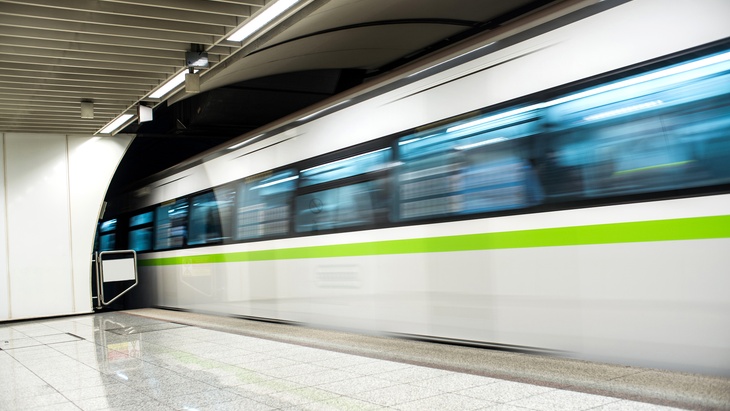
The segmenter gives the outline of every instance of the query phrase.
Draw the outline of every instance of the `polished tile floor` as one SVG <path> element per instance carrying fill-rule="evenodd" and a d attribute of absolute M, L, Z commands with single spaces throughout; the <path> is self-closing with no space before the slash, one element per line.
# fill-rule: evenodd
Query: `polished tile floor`
<path fill-rule="evenodd" d="M 384 351 L 369 343 L 364 355 L 318 348 L 307 338 L 301 343 L 272 334 L 270 338 L 260 338 L 230 329 L 196 324 L 181 318 L 177 323 L 164 318 L 176 313 L 168 313 L 156 318 L 133 312 L 108 313 L 37 321 L 0 324 L 0 410 L 364 410 L 487 410 L 500 411 L 559 410 L 669 410 L 674 408 L 610 396 L 575 391 L 557 384 L 538 385 L 447 370 L 451 367 L 418 366 L 418 361 L 403 362 L 379 358 Z M 720 393 L 720 409 L 724 399 Z"/>

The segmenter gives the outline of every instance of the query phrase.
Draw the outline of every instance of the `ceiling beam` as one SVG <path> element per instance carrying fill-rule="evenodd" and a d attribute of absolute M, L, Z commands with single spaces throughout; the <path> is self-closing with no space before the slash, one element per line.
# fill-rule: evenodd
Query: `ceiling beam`
<path fill-rule="evenodd" d="M 148 85 L 138 85 L 127 83 L 99 83 L 77 82 L 64 80 L 50 79 L 24 79 L 20 82 L 18 78 L 4 78 L 0 75 L 0 87 L 22 87 L 27 89 L 34 88 L 46 88 L 50 90 L 82 90 L 87 87 L 90 91 L 97 91 L 121 89 L 120 93 L 129 95 L 132 91 L 134 95 L 147 93 L 152 88 Z"/>
<path fill-rule="evenodd" d="M 70 114 L 74 117 L 78 117 L 80 110 L 80 104 L 64 106 L 31 106 L 18 107 L 12 106 L 6 102 L 0 101 L 0 113 L 9 114 L 15 116 L 19 115 L 28 116 L 32 116 L 37 115 L 41 117 L 50 116 L 56 116 L 69 117 L 68 114 Z M 106 116 L 119 114 L 117 110 L 109 107 L 99 107 L 95 106 L 93 111 L 97 115 L 105 114 Z"/>
<path fill-rule="evenodd" d="M 219 1 L 215 0 L 203 2 L 199 0 L 103 0 L 103 1 L 123 4 L 138 5 L 151 5 L 155 7 L 179 10 L 184 10 L 196 12 L 202 10 L 208 13 L 224 14 L 241 16 L 246 15 L 245 10 L 251 10 L 251 14 L 260 8 L 264 6 L 264 0 L 230 1 Z"/>
<path fill-rule="evenodd" d="M 8 91 L 13 90 L 20 92 L 22 91 L 47 93 L 50 95 L 64 96 L 62 95 L 77 96 L 80 98 L 91 98 L 95 96 L 114 96 L 118 99 L 126 97 L 133 98 L 139 96 L 140 92 L 137 90 L 132 90 L 120 88 L 115 88 L 111 87 L 107 88 L 74 87 L 70 86 L 69 87 L 41 84 L 22 84 L 5 82 L 0 84 L 0 88 Z"/>
<path fill-rule="evenodd" d="M 188 22 L 181 22 L 135 16 L 116 15 L 99 13 L 92 11 L 77 11 L 53 8 L 38 7 L 15 4 L 8 4 L 0 8 L 0 14 L 15 17 L 29 17 L 39 20 L 51 20 L 66 23 L 81 23 L 105 26 L 123 27 L 127 29 L 143 29 L 154 28 L 161 31 L 207 35 L 219 37 L 225 35 L 233 26 L 214 25 Z"/>
<path fill-rule="evenodd" d="M 187 32 L 179 32 L 162 30 L 146 27 L 139 27 L 133 30 L 128 27 L 89 23 L 85 22 L 73 22 L 57 20 L 40 19 L 32 17 L 12 16 L 0 13 L 0 26 L 29 28 L 62 31 L 63 32 L 93 34 L 144 39 L 149 39 L 181 42 L 208 45 L 212 45 L 221 36 L 199 34 Z"/>
<path fill-rule="evenodd" d="M 131 47 L 141 49 L 168 51 L 182 51 L 189 50 L 190 46 L 190 41 L 177 41 L 159 40 L 147 38 L 121 37 L 114 35 L 82 33 L 70 31 L 51 30 L 44 28 L 14 27 L 6 26 L 2 31 L 3 35 L 43 41 L 64 41 L 72 43 L 126 47 Z"/>
<path fill-rule="evenodd" d="M 40 52 L 32 52 L 36 49 L 23 49 L 16 47 L 0 46 L 0 53 L 7 62 L 38 64 L 52 66 L 81 67 L 100 69 L 112 69 L 114 70 L 123 69 L 131 71 L 149 71 L 157 73 L 166 73 L 170 75 L 174 72 L 173 67 L 177 67 L 182 68 L 182 64 L 165 64 L 165 62 L 155 62 L 148 60 L 142 63 L 138 57 L 136 62 L 127 62 L 123 64 L 116 60 L 107 57 L 106 61 L 89 58 L 90 56 L 77 56 L 72 57 L 63 52 L 51 53 L 44 55 Z"/>
<path fill-rule="evenodd" d="M 130 4 L 125 4 L 92 0 L 66 0 L 62 1 L 54 0 L 4 0 L 4 4 L 14 4 L 23 6 L 63 10 L 86 13 L 90 11 L 94 13 L 134 17 L 144 19 L 155 19 L 180 22 L 221 26 L 237 26 L 239 16 L 245 18 L 251 15 L 251 7 L 245 6 L 238 7 L 238 13 L 216 13 L 208 12 L 204 7 L 210 2 L 198 2 L 198 10 L 187 10 L 169 7 L 157 7 L 153 4 L 148 3 Z"/>
<path fill-rule="evenodd" d="M 22 63 L 16 63 L 7 61 L 3 61 L 2 65 L 3 69 L 17 71 L 24 71 L 31 75 L 35 75 L 35 73 L 45 73 L 57 75 L 69 75 L 75 78 L 74 76 L 81 78 L 101 79 L 108 77 L 128 78 L 131 81 L 147 81 L 159 83 L 167 79 L 171 72 L 156 73 L 149 71 L 134 71 L 126 70 L 122 67 L 117 67 L 114 69 L 101 69 L 70 67 L 46 64 Z"/>
<path fill-rule="evenodd" d="M 110 56 L 107 59 L 120 60 L 124 61 L 127 57 L 144 57 L 155 58 L 160 60 L 169 59 L 171 64 L 184 65 L 185 49 L 177 51 L 157 50 L 113 45 L 81 44 L 66 41 L 46 40 L 40 40 L 18 37 L 4 35 L 0 35 L 0 46 L 6 46 L 32 48 L 49 51 L 50 50 L 60 50 L 72 53 L 87 53 L 91 55 L 97 56 L 101 54 Z M 217 56 L 209 54 L 209 59 L 212 63 L 218 61 Z"/>
<path fill-rule="evenodd" d="M 158 79 L 133 77 L 113 76 L 99 76 L 95 77 L 87 75 L 81 75 L 74 73 L 63 73 L 48 71 L 37 71 L 19 70 L 7 68 L 3 68 L 0 72 L 0 79 L 12 79 L 16 81 L 28 81 L 32 79 L 62 82 L 69 84 L 85 85 L 89 83 L 93 84 L 132 85 L 151 87 L 157 86 L 160 82 Z"/>
<path fill-rule="evenodd" d="M 69 106 L 80 107 L 80 100 L 74 99 L 67 96 L 63 97 L 38 95 L 33 95 L 19 100 L 15 94 L 5 94 L 0 92 L 0 104 L 6 105 L 11 104 L 20 107 L 62 107 Z M 93 99 L 94 107 L 104 107 L 115 110 L 118 112 L 127 108 L 127 102 L 121 102 L 117 100 L 109 99 Z"/>

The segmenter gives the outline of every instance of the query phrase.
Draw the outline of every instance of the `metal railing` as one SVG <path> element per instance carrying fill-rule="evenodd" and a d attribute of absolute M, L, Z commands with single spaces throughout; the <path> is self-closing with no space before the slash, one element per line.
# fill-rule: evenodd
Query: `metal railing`
<path fill-rule="evenodd" d="M 135 250 L 116 250 L 112 251 L 104 251 L 95 255 L 94 261 L 96 269 L 97 301 L 97 309 L 107 306 L 125 294 L 133 288 L 139 283 L 137 269 L 137 259 Z M 126 282 L 134 282 L 107 302 L 104 294 L 104 284 Z"/>

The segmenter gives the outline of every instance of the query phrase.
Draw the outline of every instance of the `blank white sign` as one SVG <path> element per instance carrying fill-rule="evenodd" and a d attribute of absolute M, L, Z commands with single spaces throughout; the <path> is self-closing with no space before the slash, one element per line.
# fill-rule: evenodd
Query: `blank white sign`
<path fill-rule="evenodd" d="M 126 259 L 103 260 L 102 264 L 103 282 L 131 281 L 135 280 L 135 262 L 134 258 L 124 258 Z"/>

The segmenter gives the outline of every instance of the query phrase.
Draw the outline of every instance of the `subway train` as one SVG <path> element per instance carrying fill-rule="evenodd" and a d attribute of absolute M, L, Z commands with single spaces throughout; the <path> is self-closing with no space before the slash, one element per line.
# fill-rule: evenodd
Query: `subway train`
<path fill-rule="evenodd" d="M 140 283 L 134 295 L 137 304 L 532 353 L 730 376 L 730 31 L 730 1 L 636 0 L 562 3 L 411 64 L 260 129 L 162 173 L 117 198 L 111 198 L 97 236 L 101 249 L 130 248 L 138 252 Z"/>

